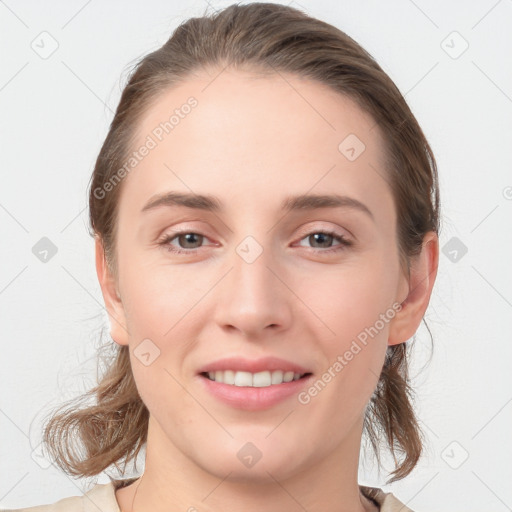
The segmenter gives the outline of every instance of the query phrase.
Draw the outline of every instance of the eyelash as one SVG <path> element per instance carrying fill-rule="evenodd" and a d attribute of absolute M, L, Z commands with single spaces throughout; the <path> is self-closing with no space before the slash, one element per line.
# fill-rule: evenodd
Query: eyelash
<path fill-rule="evenodd" d="M 304 235 L 299 241 L 301 241 L 314 234 L 330 235 L 340 244 L 332 248 L 324 249 L 312 248 L 312 251 L 316 254 L 320 254 L 331 253 L 341 251 L 353 245 L 353 242 L 333 231 L 327 230 L 315 230 L 317 231 L 312 231 Z M 158 245 L 165 247 L 170 252 L 176 254 L 192 254 L 198 250 L 196 249 L 178 249 L 174 247 L 169 243 L 181 235 L 192 234 L 206 237 L 197 232 L 184 230 L 185 231 L 176 231 L 171 234 L 167 234 L 164 238 L 159 241 Z"/>

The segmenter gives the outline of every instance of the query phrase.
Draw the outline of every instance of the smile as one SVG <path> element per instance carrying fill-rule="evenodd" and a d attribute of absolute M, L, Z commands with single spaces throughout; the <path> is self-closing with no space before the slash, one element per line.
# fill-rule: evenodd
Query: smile
<path fill-rule="evenodd" d="M 310 374 L 308 373 L 296 373 L 292 371 L 275 370 L 271 371 L 262 371 L 255 373 L 245 371 L 225 370 L 216 370 L 218 371 L 203 372 L 202 375 L 212 381 L 220 383 L 242 387 L 268 387 L 273 385 L 277 385 L 298 380 Z"/>

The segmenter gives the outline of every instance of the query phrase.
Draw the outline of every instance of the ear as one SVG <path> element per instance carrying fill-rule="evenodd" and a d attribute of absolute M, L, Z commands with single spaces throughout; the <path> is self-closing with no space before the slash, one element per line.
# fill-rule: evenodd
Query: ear
<path fill-rule="evenodd" d="M 99 236 L 95 236 L 95 250 L 96 270 L 106 308 L 110 321 L 111 335 L 114 341 L 120 345 L 128 345 L 128 332 L 126 326 L 126 322 L 124 308 L 118 292 L 116 282 L 109 269 L 106 260 L 103 244 Z"/>
<path fill-rule="evenodd" d="M 402 343 L 413 337 L 419 326 L 429 303 L 438 268 L 439 248 L 438 236 L 435 232 L 431 231 L 424 236 L 421 253 L 414 257 L 411 262 L 410 277 L 403 276 L 408 285 L 408 295 L 401 303 L 401 308 L 390 323 L 388 345 L 394 345 Z M 403 293 L 399 298 L 398 303 L 403 299 Z"/>

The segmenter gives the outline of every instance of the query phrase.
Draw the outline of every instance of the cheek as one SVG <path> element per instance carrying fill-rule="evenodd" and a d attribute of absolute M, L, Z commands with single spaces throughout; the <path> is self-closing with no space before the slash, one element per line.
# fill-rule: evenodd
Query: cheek
<path fill-rule="evenodd" d="M 319 322 L 314 318 L 308 322 L 308 326 L 315 325 L 314 336 L 321 351 L 325 355 L 324 366 L 302 400 L 309 401 L 310 421 L 319 421 L 318 428 L 321 428 L 321 419 L 329 416 L 333 429 L 341 432 L 361 416 L 377 384 L 384 360 L 387 347 L 389 324 L 393 317 L 391 283 L 386 275 L 383 275 L 383 267 L 377 265 L 373 267 L 367 266 L 359 272 L 354 268 L 349 271 L 338 273 L 336 278 L 326 279 L 324 287 L 311 288 L 305 301 L 323 322 Z"/>
<path fill-rule="evenodd" d="M 150 337 L 152 335 L 158 338 L 164 338 L 174 326 L 192 310 L 204 292 L 207 283 L 202 283 L 196 272 L 192 272 L 183 265 L 164 265 L 151 262 L 127 258 L 121 269 L 120 277 L 123 281 L 124 307 L 131 334 L 135 333 Z"/>
<path fill-rule="evenodd" d="M 390 321 L 395 317 L 395 311 L 392 307 L 396 288 L 397 266 L 391 257 L 367 257 L 348 267 L 341 267 L 322 280 L 325 284 L 321 286 L 301 288 L 305 301 L 323 322 L 316 322 L 314 336 L 319 342 L 326 359 L 325 372 L 319 377 L 322 382 L 328 382 L 329 391 L 324 395 L 324 404 L 333 403 L 343 404 L 343 410 L 360 411 L 365 402 L 372 394 L 378 380 L 386 352 Z"/>
<path fill-rule="evenodd" d="M 318 280 L 298 283 L 297 293 L 317 316 L 322 320 L 327 338 L 331 337 L 331 341 L 337 339 L 343 344 L 358 336 L 358 334 L 377 323 L 383 314 L 395 312 L 392 308 L 394 302 L 398 276 L 397 271 L 397 264 L 389 258 L 374 256 L 370 256 L 346 266 L 340 265 Z M 383 327 L 379 321 L 378 325 L 383 334 L 387 334 L 388 322 Z"/>
<path fill-rule="evenodd" d="M 189 369 L 183 364 L 187 354 L 193 347 L 202 323 L 197 319 L 201 312 L 201 303 L 197 304 L 204 291 L 197 279 L 193 280 L 194 272 L 185 272 L 178 266 L 172 267 L 132 261 L 127 261 L 123 268 L 126 322 L 130 333 L 130 356 L 135 381 L 141 398 L 153 415 L 160 417 L 168 412 L 169 404 L 169 397 L 173 397 L 173 408 L 183 412 L 172 417 L 173 426 L 179 427 L 180 422 L 185 422 L 187 417 L 186 411 L 193 411 L 194 403 L 188 399 L 179 383 L 184 381 L 184 376 Z M 143 363 L 143 352 L 148 352 L 151 362 L 147 365 Z"/>

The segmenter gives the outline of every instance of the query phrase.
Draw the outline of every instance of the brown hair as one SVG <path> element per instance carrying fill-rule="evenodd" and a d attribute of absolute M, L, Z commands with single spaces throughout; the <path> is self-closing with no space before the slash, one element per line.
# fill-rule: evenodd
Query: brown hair
<path fill-rule="evenodd" d="M 90 221 L 94 236 L 100 237 L 110 269 L 116 275 L 115 243 L 118 205 L 122 182 L 104 194 L 105 184 L 115 178 L 130 152 L 141 116 L 160 94 L 179 82 L 184 82 L 193 72 L 207 67 L 261 70 L 268 72 L 286 72 L 317 81 L 352 99 L 374 119 L 386 142 L 386 177 L 391 187 L 397 212 L 397 236 L 402 267 L 408 272 L 410 258 L 421 251 L 423 236 L 430 230 L 439 233 L 439 198 L 436 163 L 431 149 L 420 127 L 399 90 L 370 54 L 345 33 L 335 27 L 288 6 L 268 3 L 254 3 L 244 5 L 234 4 L 217 13 L 183 22 L 163 46 L 140 60 L 132 71 L 97 159 L 91 180 L 89 193 Z M 80 407 L 74 402 L 68 411 L 55 413 L 45 427 L 43 440 L 55 462 L 67 473 L 76 476 L 94 476 L 123 460 L 125 465 L 136 457 L 146 441 L 149 413 L 138 393 L 131 370 L 128 346 L 115 345 L 113 358 L 98 385 L 81 397 L 94 398 L 94 404 Z M 383 438 L 395 461 L 395 468 L 388 483 L 403 478 L 413 470 L 422 452 L 422 434 L 411 403 L 412 395 L 408 372 L 408 354 L 409 342 L 388 347 L 380 379 L 366 409 L 363 425 L 380 464 L 379 451 Z M 82 453 L 77 452 L 78 442 L 82 442 Z M 397 460 L 396 453 L 403 456 L 401 461 Z"/>

